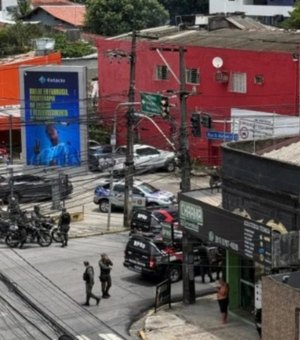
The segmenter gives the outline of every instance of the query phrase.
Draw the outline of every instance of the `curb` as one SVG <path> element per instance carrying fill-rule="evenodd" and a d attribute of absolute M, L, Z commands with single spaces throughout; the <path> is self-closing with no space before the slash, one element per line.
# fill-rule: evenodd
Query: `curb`
<path fill-rule="evenodd" d="M 100 236 L 108 234 L 115 234 L 123 232 L 129 232 L 130 229 L 129 228 L 123 229 L 110 231 L 106 231 L 92 232 L 90 233 L 86 232 L 82 234 L 73 234 L 69 233 L 69 239 L 85 238 L 87 237 Z M 71 227 L 72 229 L 72 226 Z"/>
<path fill-rule="evenodd" d="M 155 313 L 154 306 L 151 306 L 150 309 L 148 308 L 137 317 L 131 324 L 128 329 L 129 334 L 133 340 L 140 340 L 141 338 L 141 334 L 143 335 L 143 339 L 145 340 L 147 339 L 147 335 L 144 330 L 145 322 L 147 318 Z M 217 291 L 216 287 L 212 287 L 207 289 L 200 292 L 196 293 L 196 299 L 199 298 L 210 295 L 215 294 Z M 173 303 L 177 304 L 179 303 L 183 303 L 182 297 L 181 295 L 177 295 L 172 298 L 171 296 L 171 304 Z M 169 309 L 167 310 L 172 311 L 172 308 L 168 308 L 168 304 L 167 304 L 160 306 L 156 313 L 158 313 L 162 310 Z"/>

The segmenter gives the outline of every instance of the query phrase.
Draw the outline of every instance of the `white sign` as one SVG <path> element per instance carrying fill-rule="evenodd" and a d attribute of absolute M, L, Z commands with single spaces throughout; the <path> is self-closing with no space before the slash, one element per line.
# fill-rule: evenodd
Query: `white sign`
<path fill-rule="evenodd" d="M 300 118 L 293 116 L 281 115 L 274 113 L 248 110 L 233 108 L 231 110 L 231 132 L 238 134 L 240 140 L 254 140 L 274 137 L 277 136 L 285 136 L 290 135 L 299 134 L 300 130 Z"/>

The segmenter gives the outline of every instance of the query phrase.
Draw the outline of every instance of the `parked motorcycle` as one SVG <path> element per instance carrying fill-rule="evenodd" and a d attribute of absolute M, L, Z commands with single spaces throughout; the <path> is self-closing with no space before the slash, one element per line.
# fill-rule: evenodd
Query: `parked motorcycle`
<path fill-rule="evenodd" d="M 38 243 L 42 247 L 49 247 L 52 242 L 52 238 L 49 230 L 43 227 L 38 227 L 40 228 L 35 227 L 31 220 L 26 219 L 26 212 L 25 212 L 22 219 L 18 219 L 17 223 L 10 225 L 8 233 L 5 239 L 5 242 L 9 247 L 14 248 L 20 245 L 23 239 L 26 237 L 26 243 Z"/>
<path fill-rule="evenodd" d="M 8 233 L 10 227 L 10 223 L 11 224 L 9 220 L 7 219 L 0 218 L 0 237 L 1 241 L 2 239 L 4 240 Z"/>
<path fill-rule="evenodd" d="M 56 242 L 61 243 L 63 242 L 63 234 L 60 229 L 61 228 L 57 227 L 52 230 L 51 235 L 52 239 Z"/>

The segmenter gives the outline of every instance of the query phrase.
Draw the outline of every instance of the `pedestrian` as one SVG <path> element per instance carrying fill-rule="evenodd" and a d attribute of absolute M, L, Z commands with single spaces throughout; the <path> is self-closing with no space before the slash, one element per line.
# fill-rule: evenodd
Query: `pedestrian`
<path fill-rule="evenodd" d="M 110 296 L 109 291 L 112 285 L 111 276 L 110 272 L 113 265 L 112 261 L 109 258 L 106 253 L 102 253 L 99 261 L 100 273 L 100 277 L 102 292 L 102 297 L 105 298 L 109 298 Z"/>
<path fill-rule="evenodd" d="M 88 261 L 84 261 L 85 270 L 83 274 L 83 280 L 85 281 L 86 289 L 86 301 L 84 304 L 85 306 L 89 306 L 90 298 L 92 298 L 96 300 L 96 305 L 99 305 L 100 299 L 100 297 L 98 297 L 92 293 L 92 291 L 94 283 L 94 270 L 93 266 L 90 265 Z"/>
<path fill-rule="evenodd" d="M 211 265 L 209 255 L 208 248 L 206 245 L 202 245 L 199 249 L 200 263 L 200 268 L 202 283 L 205 283 L 205 275 L 209 276 L 210 282 L 214 282 L 214 280 L 211 273 Z"/>
<path fill-rule="evenodd" d="M 71 216 L 70 215 L 66 208 L 64 207 L 60 216 L 58 226 L 59 227 L 62 238 L 62 246 L 60 247 L 64 247 L 68 245 L 68 233 L 70 229 Z"/>
<path fill-rule="evenodd" d="M 219 281 L 220 286 L 218 287 L 217 294 L 217 298 L 221 314 L 222 314 L 222 322 L 224 325 L 227 321 L 228 315 L 229 293 L 229 285 L 222 277 Z"/>

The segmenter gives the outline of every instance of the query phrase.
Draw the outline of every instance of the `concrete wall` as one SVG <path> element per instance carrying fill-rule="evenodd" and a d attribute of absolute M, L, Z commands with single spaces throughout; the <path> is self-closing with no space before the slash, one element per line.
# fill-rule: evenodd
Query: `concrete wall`
<path fill-rule="evenodd" d="M 278 281 L 271 277 L 262 277 L 262 339 L 267 340 L 271 340 L 275 339 L 278 340 L 299 340 L 299 313 L 296 309 L 300 309 L 300 292 L 286 284 Z"/>
<path fill-rule="evenodd" d="M 247 145 L 252 144 L 247 142 L 239 142 L 234 145 L 229 144 L 222 148 L 223 159 L 222 170 L 222 200 L 224 209 L 231 211 L 237 208 L 245 209 L 254 220 L 264 220 L 265 223 L 272 219 L 279 221 L 285 226 L 287 230 L 300 230 L 299 192 L 300 184 L 300 166 L 265 158 L 251 153 L 251 150 L 247 150 Z M 260 145 L 263 141 L 257 141 L 257 152 L 259 148 L 268 147 L 267 141 L 264 145 Z M 272 139 L 270 143 L 276 144 L 276 141 Z"/>

